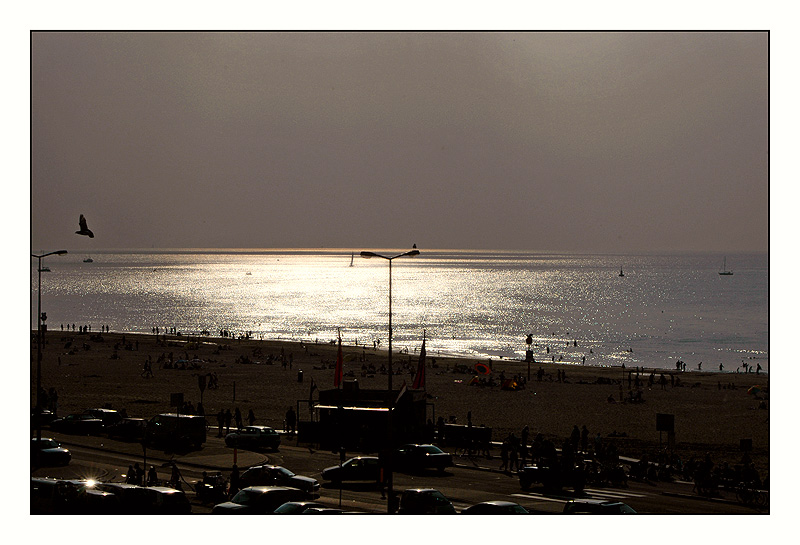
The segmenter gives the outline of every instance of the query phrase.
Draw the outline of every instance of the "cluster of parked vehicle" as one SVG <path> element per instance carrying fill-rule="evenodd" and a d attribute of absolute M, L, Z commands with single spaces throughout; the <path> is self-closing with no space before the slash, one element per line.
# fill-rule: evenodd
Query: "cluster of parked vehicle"
<path fill-rule="evenodd" d="M 191 448 L 199 448 L 206 440 L 206 422 L 203 416 L 172 413 L 159 414 L 149 419 L 124 417 L 120 412 L 112 409 L 97 408 L 87 410 L 81 413 L 73 413 L 60 418 L 52 418 L 52 414 L 38 416 L 40 422 L 54 431 L 67 434 L 84 435 L 106 435 L 110 438 L 127 441 L 145 441 L 149 444 Z"/>
<path fill-rule="evenodd" d="M 31 478 L 31 514 L 143 514 L 147 515 L 162 514 L 190 514 L 192 510 L 190 502 L 184 492 L 176 489 L 158 486 L 146 487 L 122 483 L 105 483 L 88 480 L 66 480 L 47 478 Z"/>

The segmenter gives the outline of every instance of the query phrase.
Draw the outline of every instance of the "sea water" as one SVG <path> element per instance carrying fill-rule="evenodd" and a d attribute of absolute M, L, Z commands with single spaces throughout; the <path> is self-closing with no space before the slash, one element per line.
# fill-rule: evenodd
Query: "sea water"
<path fill-rule="evenodd" d="M 576 255 L 521 252 L 422 250 L 420 256 L 399 258 L 391 262 L 391 314 L 394 350 L 415 354 L 425 335 L 427 355 L 457 355 L 475 358 L 523 359 L 529 347 L 535 361 L 608 366 L 641 366 L 674 369 L 679 359 L 690 369 L 735 372 L 743 363 L 768 370 L 769 341 L 768 304 L 769 275 L 767 254 L 727 255 L 727 265 L 735 274 L 721 277 L 722 254 L 642 255 Z M 176 250 L 147 253 L 139 251 L 92 253 L 93 263 L 85 263 L 83 253 L 48 257 L 44 262 L 52 271 L 42 273 L 42 306 L 50 332 L 90 324 L 94 333 L 107 324 L 112 331 L 146 333 L 171 327 L 189 336 L 205 330 L 217 336 L 223 329 L 238 337 L 248 332 L 255 338 L 329 342 L 341 334 L 344 343 L 388 348 L 390 261 L 379 258 L 364 259 L 349 250 Z M 34 260 L 31 277 L 31 322 L 35 330 L 38 278 Z"/>

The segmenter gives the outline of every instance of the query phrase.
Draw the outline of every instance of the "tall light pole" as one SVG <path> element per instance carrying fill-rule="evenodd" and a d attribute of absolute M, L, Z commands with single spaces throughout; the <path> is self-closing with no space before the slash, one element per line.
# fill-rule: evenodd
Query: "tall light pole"
<path fill-rule="evenodd" d="M 68 253 L 66 250 L 60 250 L 39 255 L 31 254 L 31 257 L 37 258 L 38 262 L 38 285 L 37 332 L 37 374 L 36 397 L 36 421 L 37 441 L 41 440 L 41 415 L 42 411 L 41 400 L 41 372 L 42 350 L 42 322 L 41 299 L 41 284 L 42 258 L 52 255 L 64 255 Z"/>
<path fill-rule="evenodd" d="M 366 258 L 376 257 L 384 259 L 389 262 L 389 319 L 388 342 L 388 394 L 387 440 L 388 446 L 386 460 L 387 488 L 388 490 L 387 511 L 390 515 L 393 511 L 393 482 L 392 459 L 393 455 L 392 434 L 392 414 L 394 402 L 392 387 L 393 368 L 392 367 L 392 339 L 393 335 L 392 324 L 392 261 L 397 258 L 404 257 L 413 257 L 421 253 L 415 249 L 393 256 L 387 256 L 367 251 L 361 251 L 361 257 Z"/>

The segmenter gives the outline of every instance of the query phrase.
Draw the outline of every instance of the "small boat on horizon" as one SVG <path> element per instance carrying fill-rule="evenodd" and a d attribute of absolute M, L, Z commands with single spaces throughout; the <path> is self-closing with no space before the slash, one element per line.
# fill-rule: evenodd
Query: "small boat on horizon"
<path fill-rule="evenodd" d="M 625 276 L 622 269 L 621 268 L 618 276 L 620 277 L 624 277 Z"/>
<path fill-rule="evenodd" d="M 93 261 L 93 259 L 89 256 L 82 261 L 85 263 L 92 263 Z"/>
<path fill-rule="evenodd" d="M 39 268 L 39 272 L 51 272 L 51 269 L 47 266 L 43 266 L 40 270 Z"/>
<path fill-rule="evenodd" d="M 349 266 L 352 267 L 354 266 L 354 253 L 355 252 L 351 253 L 351 261 Z"/>
<path fill-rule="evenodd" d="M 723 267 L 722 271 L 719 271 L 719 275 L 733 275 L 733 271 L 727 270 L 726 265 L 726 256 L 723 261 Z"/>

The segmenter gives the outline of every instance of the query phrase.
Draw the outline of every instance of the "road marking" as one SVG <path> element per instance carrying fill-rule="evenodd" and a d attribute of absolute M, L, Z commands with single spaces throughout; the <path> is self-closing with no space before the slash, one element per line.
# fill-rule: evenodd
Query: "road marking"
<path fill-rule="evenodd" d="M 630 492 L 613 491 L 590 489 L 584 489 L 584 491 L 594 496 L 602 496 L 614 498 L 642 497 L 646 497 L 648 494 L 641 494 Z"/>
<path fill-rule="evenodd" d="M 528 494 L 512 494 L 512 496 L 530 499 L 543 500 L 547 501 L 552 502 L 566 503 L 568 500 L 553 498 L 548 497 L 541 494 L 533 493 Z"/>

